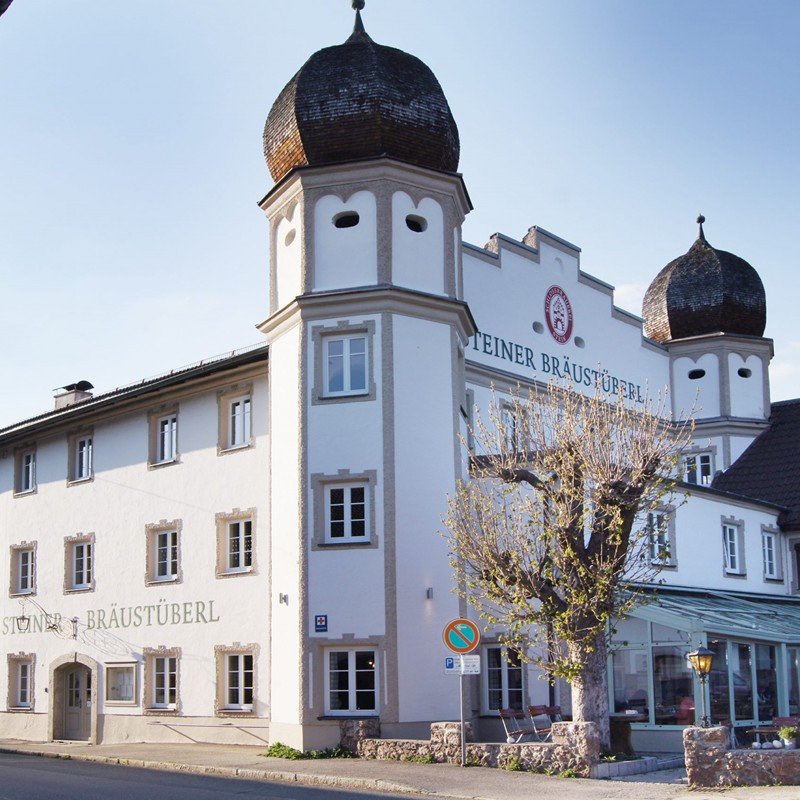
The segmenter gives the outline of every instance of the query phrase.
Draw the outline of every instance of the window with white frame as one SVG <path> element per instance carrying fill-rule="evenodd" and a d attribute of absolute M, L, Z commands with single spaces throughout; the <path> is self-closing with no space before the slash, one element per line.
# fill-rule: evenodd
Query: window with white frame
<path fill-rule="evenodd" d="M 369 514 L 367 484 L 330 484 L 325 486 L 325 521 L 326 541 L 333 543 L 340 542 L 363 542 L 369 540 Z"/>
<path fill-rule="evenodd" d="M 248 519 L 230 521 L 227 525 L 227 549 L 226 572 L 242 572 L 249 571 L 252 567 L 252 549 L 253 545 L 252 528 L 252 520 Z"/>
<path fill-rule="evenodd" d="M 16 489 L 17 493 L 26 493 L 33 492 L 36 488 L 36 450 L 31 448 L 20 451 L 17 455 L 16 474 Z"/>
<path fill-rule="evenodd" d="M 69 441 L 70 462 L 68 466 L 68 481 L 75 482 L 89 480 L 93 475 L 93 437 L 91 433 L 81 433 L 70 436 Z"/>
<path fill-rule="evenodd" d="M 9 654 L 8 659 L 8 685 L 9 689 L 8 696 L 8 709 L 23 711 L 33 711 L 33 699 L 34 662 L 33 656 L 18 654 Z"/>
<path fill-rule="evenodd" d="M 363 394 L 368 392 L 367 338 L 367 334 L 354 334 L 345 336 L 327 336 L 324 340 L 324 395 L 330 397 Z"/>
<path fill-rule="evenodd" d="M 228 448 L 242 447 L 251 444 L 251 398 L 248 394 L 230 400 L 228 406 Z"/>
<path fill-rule="evenodd" d="M 722 527 L 725 573 L 732 575 L 741 575 L 745 574 L 744 560 L 743 533 L 741 524 L 723 523 Z"/>
<path fill-rule="evenodd" d="M 485 647 L 483 653 L 484 657 L 483 684 L 483 707 L 485 712 L 489 713 L 496 712 L 502 709 L 523 709 L 523 693 L 522 664 L 517 652 L 504 646 L 498 645 Z"/>
<path fill-rule="evenodd" d="M 161 709 L 172 709 L 176 707 L 177 701 L 178 685 L 177 656 L 151 656 L 152 682 L 152 688 L 151 707 Z"/>
<path fill-rule="evenodd" d="M 372 649 L 355 648 L 344 650 L 331 650 L 326 652 L 325 695 L 325 712 L 329 714 L 359 714 L 378 711 L 376 652 Z"/>
<path fill-rule="evenodd" d="M 713 473 L 712 454 L 708 452 L 689 454 L 684 457 L 684 479 L 686 483 L 697 485 L 707 486 L 711 484 Z"/>
<path fill-rule="evenodd" d="M 72 590 L 85 590 L 93 588 L 93 541 L 84 539 L 67 543 L 67 589 Z"/>
<path fill-rule="evenodd" d="M 106 664 L 106 702 L 111 705 L 138 705 L 137 695 L 136 674 L 137 665 L 133 662 L 123 664 Z"/>
<path fill-rule="evenodd" d="M 652 512 L 647 514 L 647 529 L 650 560 L 656 564 L 668 565 L 673 563 L 672 545 L 668 518 L 666 514 L 657 512 Z"/>
<path fill-rule="evenodd" d="M 781 560 L 777 533 L 771 530 L 762 530 L 762 544 L 763 570 L 764 578 L 770 580 L 782 580 Z"/>
<path fill-rule="evenodd" d="M 180 580 L 180 541 L 178 524 L 160 523 L 158 525 L 147 525 L 147 584 Z"/>
<path fill-rule="evenodd" d="M 176 460 L 178 451 L 178 419 L 177 414 L 173 413 L 160 417 L 156 420 L 156 438 L 155 463 L 166 463 Z"/>
<path fill-rule="evenodd" d="M 228 653 L 225 657 L 225 709 L 251 711 L 253 707 L 254 687 L 254 656 L 250 653 Z"/>
<path fill-rule="evenodd" d="M 11 594 L 17 595 L 32 594 L 35 590 L 35 547 L 31 545 L 12 546 L 11 553 Z"/>

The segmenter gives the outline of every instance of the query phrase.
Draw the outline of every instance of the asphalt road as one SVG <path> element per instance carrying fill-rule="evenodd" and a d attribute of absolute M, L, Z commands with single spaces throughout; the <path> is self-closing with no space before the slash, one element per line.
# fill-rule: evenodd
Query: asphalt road
<path fill-rule="evenodd" d="M 126 767 L 58 759 L 48 759 L 9 754 L 0 754 L 0 800 L 221 800 L 225 798 L 261 798 L 265 800 L 345 800 L 352 797 L 361 800 L 396 798 L 408 800 L 408 795 L 398 795 L 294 786 L 285 784 L 212 777 L 190 774 L 162 772 Z"/>

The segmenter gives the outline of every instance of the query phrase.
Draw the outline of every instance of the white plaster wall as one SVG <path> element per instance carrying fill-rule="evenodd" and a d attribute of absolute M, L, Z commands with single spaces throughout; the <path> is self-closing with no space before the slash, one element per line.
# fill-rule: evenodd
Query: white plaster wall
<path fill-rule="evenodd" d="M 319 199 L 314 208 L 315 243 L 314 256 L 314 290 L 322 290 L 373 285 L 377 282 L 377 206 L 375 196 L 368 191 L 358 191 L 344 201 L 333 195 L 328 195 Z M 335 216 L 345 211 L 356 211 L 360 217 L 358 224 L 350 228 L 336 228 L 333 221 Z"/>
<path fill-rule="evenodd" d="M 380 546 L 374 549 L 358 548 L 311 550 L 314 524 L 313 508 L 325 500 L 314 496 L 313 485 L 309 479 L 309 530 L 307 534 L 309 553 L 309 618 L 306 622 L 309 634 L 330 641 L 349 633 L 361 638 L 383 635 L 385 631 L 384 560 L 384 512 L 382 386 L 383 379 L 381 355 L 382 331 L 380 317 L 350 317 L 347 322 L 356 325 L 371 319 L 375 324 L 375 335 L 372 345 L 373 375 L 377 390 L 375 400 L 313 404 L 308 403 L 308 474 L 335 475 L 344 468 L 354 475 L 376 470 L 375 503 L 370 510 L 372 531 Z M 339 318 L 328 320 L 316 320 L 308 327 L 308 385 L 313 387 L 315 356 L 311 328 L 321 325 L 335 330 Z M 328 614 L 328 634 L 314 634 L 314 619 L 315 614 Z"/>
<path fill-rule="evenodd" d="M 268 474 L 267 382 L 265 376 L 254 381 L 252 421 L 255 446 L 222 456 L 217 455 L 218 407 L 215 389 L 179 399 L 179 464 L 148 470 L 148 428 L 146 410 L 133 412 L 93 427 L 95 480 L 67 487 L 67 435 L 58 435 L 37 444 L 38 489 L 34 495 L 14 498 L 8 490 L 12 457 L 0 461 L 4 491 L 0 497 L 0 516 L 6 544 L 38 540 L 35 600 L 46 612 L 80 620 L 77 639 L 61 638 L 48 632 L 17 633 L 12 622 L 22 609 L 17 599 L 0 592 L 0 612 L 7 651 L 36 653 L 35 700 L 37 714 L 47 712 L 49 669 L 53 659 L 76 650 L 103 664 L 141 660 L 143 647 L 181 647 L 180 694 L 184 717 L 213 717 L 216 681 L 214 645 L 257 643 L 262 647 L 257 663 L 256 715 L 267 716 L 268 660 L 266 650 L 268 623 L 266 607 L 253 607 L 252 597 L 268 596 L 269 552 L 267 478 Z M 256 573 L 222 580 L 216 578 L 216 513 L 256 507 L 255 537 Z M 181 583 L 146 586 L 146 524 L 181 519 Z M 64 537 L 89 532 L 95 533 L 94 571 L 95 591 L 64 594 Z M 112 611 L 142 606 L 142 624 L 105 629 L 85 627 L 103 610 L 107 624 Z M 105 685 L 103 673 L 98 680 L 99 711 L 109 716 L 140 715 L 142 707 L 107 707 L 103 701 Z M 7 586 L 11 559 L 7 545 L 0 553 L 0 571 Z M 0 697 L 6 697 L 8 676 L 4 663 L 0 672 Z M 175 622 L 173 603 L 183 614 L 190 610 L 192 622 Z M 196 732 L 200 739 L 214 736 L 212 727 Z M 157 608 L 168 604 L 169 614 L 159 620 Z M 40 612 L 29 603 L 25 612 L 34 617 Z M 202 615 L 197 616 L 197 601 L 202 602 Z M 151 607 L 149 625 L 146 607 Z M 211 719 L 212 726 L 224 721 Z"/>
<path fill-rule="evenodd" d="M 605 371 L 606 385 L 613 393 L 623 381 L 635 397 L 658 392 L 670 383 L 667 353 L 643 344 L 640 326 L 612 317 L 612 298 L 605 292 L 578 279 L 577 258 L 542 242 L 539 262 L 504 247 L 501 241 L 501 258 L 492 264 L 472 254 L 468 248 L 463 250 L 465 297 L 481 332 L 470 340 L 466 353 L 467 360 L 528 379 L 548 380 L 564 378 L 567 369 L 580 390 L 587 391 L 584 380 L 593 385 L 594 376 L 589 370 Z M 549 332 L 544 315 L 544 301 L 547 290 L 554 285 L 560 286 L 568 296 L 573 310 L 574 321 L 571 340 L 560 345 Z M 502 357 L 501 343 L 495 337 L 513 345 L 512 357 Z M 533 328 L 534 322 L 543 325 L 543 332 L 537 333 Z M 583 348 L 576 345 L 576 337 L 584 340 Z"/>
<path fill-rule="evenodd" d="M 439 536 L 446 507 L 445 495 L 454 491 L 455 453 L 450 332 L 444 325 L 396 316 L 394 325 L 395 369 L 395 396 L 397 580 L 400 721 L 452 719 L 458 715 L 458 681 L 443 674 L 443 659 L 447 654 L 442 641 L 442 631 L 448 621 L 459 616 L 457 600 L 451 591 L 452 579 L 445 540 Z M 427 587 L 433 587 L 434 599 L 426 600 Z"/>
<path fill-rule="evenodd" d="M 735 417 L 744 417 L 765 419 L 764 398 L 764 381 L 762 361 L 758 356 L 752 355 L 745 358 L 738 353 L 728 353 L 728 365 L 730 381 L 731 415 Z M 745 377 L 738 374 L 740 369 L 747 370 L 751 373 L 749 377 Z"/>
<path fill-rule="evenodd" d="M 735 592 L 752 592 L 781 595 L 788 594 L 788 583 L 777 583 L 763 579 L 762 525 L 776 526 L 776 514 L 743 506 L 737 506 L 697 491 L 692 493 L 687 503 L 677 509 L 675 517 L 675 550 L 678 567 L 665 569 L 658 576 L 668 585 L 696 587 Z M 746 577 L 725 575 L 722 530 L 722 516 L 744 522 L 744 548 Z"/>
<path fill-rule="evenodd" d="M 271 438 L 271 493 L 275 500 L 272 504 L 272 596 L 263 600 L 265 605 L 271 603 L 273 609 L 271 634 L 272 696 L 271 720 L 291 725 L 299 723 L 301 689 L 300 682 L 300 601 L 301 593 L 299 563 L 302 541 L 300 526 L 300 472 L 299 457 L 301 400 L 299 395 L 300 379 L 298 363 L 300 348 L 300 329 L 298 325 L 270 344 L 270 372 L 275 390 L 271 394 L 271 422 L 273 434 Z M 277 602 L 279 594 L 288 594 L 288 605 Z"/>
<path fill-rule="evenodd" d="M 299 204 L 296 203 L 289 218 L 282 218 L 278 224 L 275 233 L 277 303 L 277 307 L 281 308 L 300 294 L 302 290 L 301 276 L 302 264 L 302 212 Z"/>
<path fill-rule="evenodd" d="M 677 415 L 685 417 L 691 415 L 696 419 L 720 416 L 720 386 L 719 363 L 717 355 L 708 353 L 696 359 L 685 357 L 675 359 L 672 370 L 674 398 L 673 406 Z M 705 370 L 705 375 L 698 379 L 689 379 L 688 374 L 695 370 Z"/>
<path fill-rule="evenodd" d="M 754 436 L 731 436 L 729 440 L 730 442 L 730 450 L 732 463 L 734 463 L 745 451 L 752 443 L 756 437 Z"/>
<path fill-rule="evenodd" d="M 443 213 L 440 205 L 431 198 L 423 198 L 417 207 L 407 193 L 398 191 L 392 195 L 392 282 L 397 285 L 431 293 L 444 294 L 444 244 Z M 422 217 L 427 223 L 426 230 L 418 233 L 410 230 L 405 222 L 408 215 Z"/>

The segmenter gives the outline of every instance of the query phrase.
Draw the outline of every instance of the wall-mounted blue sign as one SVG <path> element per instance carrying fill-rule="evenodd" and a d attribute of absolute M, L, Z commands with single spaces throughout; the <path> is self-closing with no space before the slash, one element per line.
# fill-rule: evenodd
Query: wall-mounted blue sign
<path fill-rule="evenodd" d="M 315 615 L 315 632 L 328 632 L 328 617 L 325 613 L 324 615 Z"/>

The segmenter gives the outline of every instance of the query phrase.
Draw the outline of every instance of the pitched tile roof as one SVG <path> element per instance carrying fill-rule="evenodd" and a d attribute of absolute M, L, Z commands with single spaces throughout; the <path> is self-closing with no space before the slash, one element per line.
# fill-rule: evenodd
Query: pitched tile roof
<path fill-rule="evenodd" d="M 770 427 L 761 434 L 729 469 L 713 481 L 713 488 L 736 493 L 753 498 L 785 506 L 788 510 L 780 516 L 780 525 L 785 530 L 800 530 L 800 398 L 792 400 L 773 403 L 771 407 Z"/>

